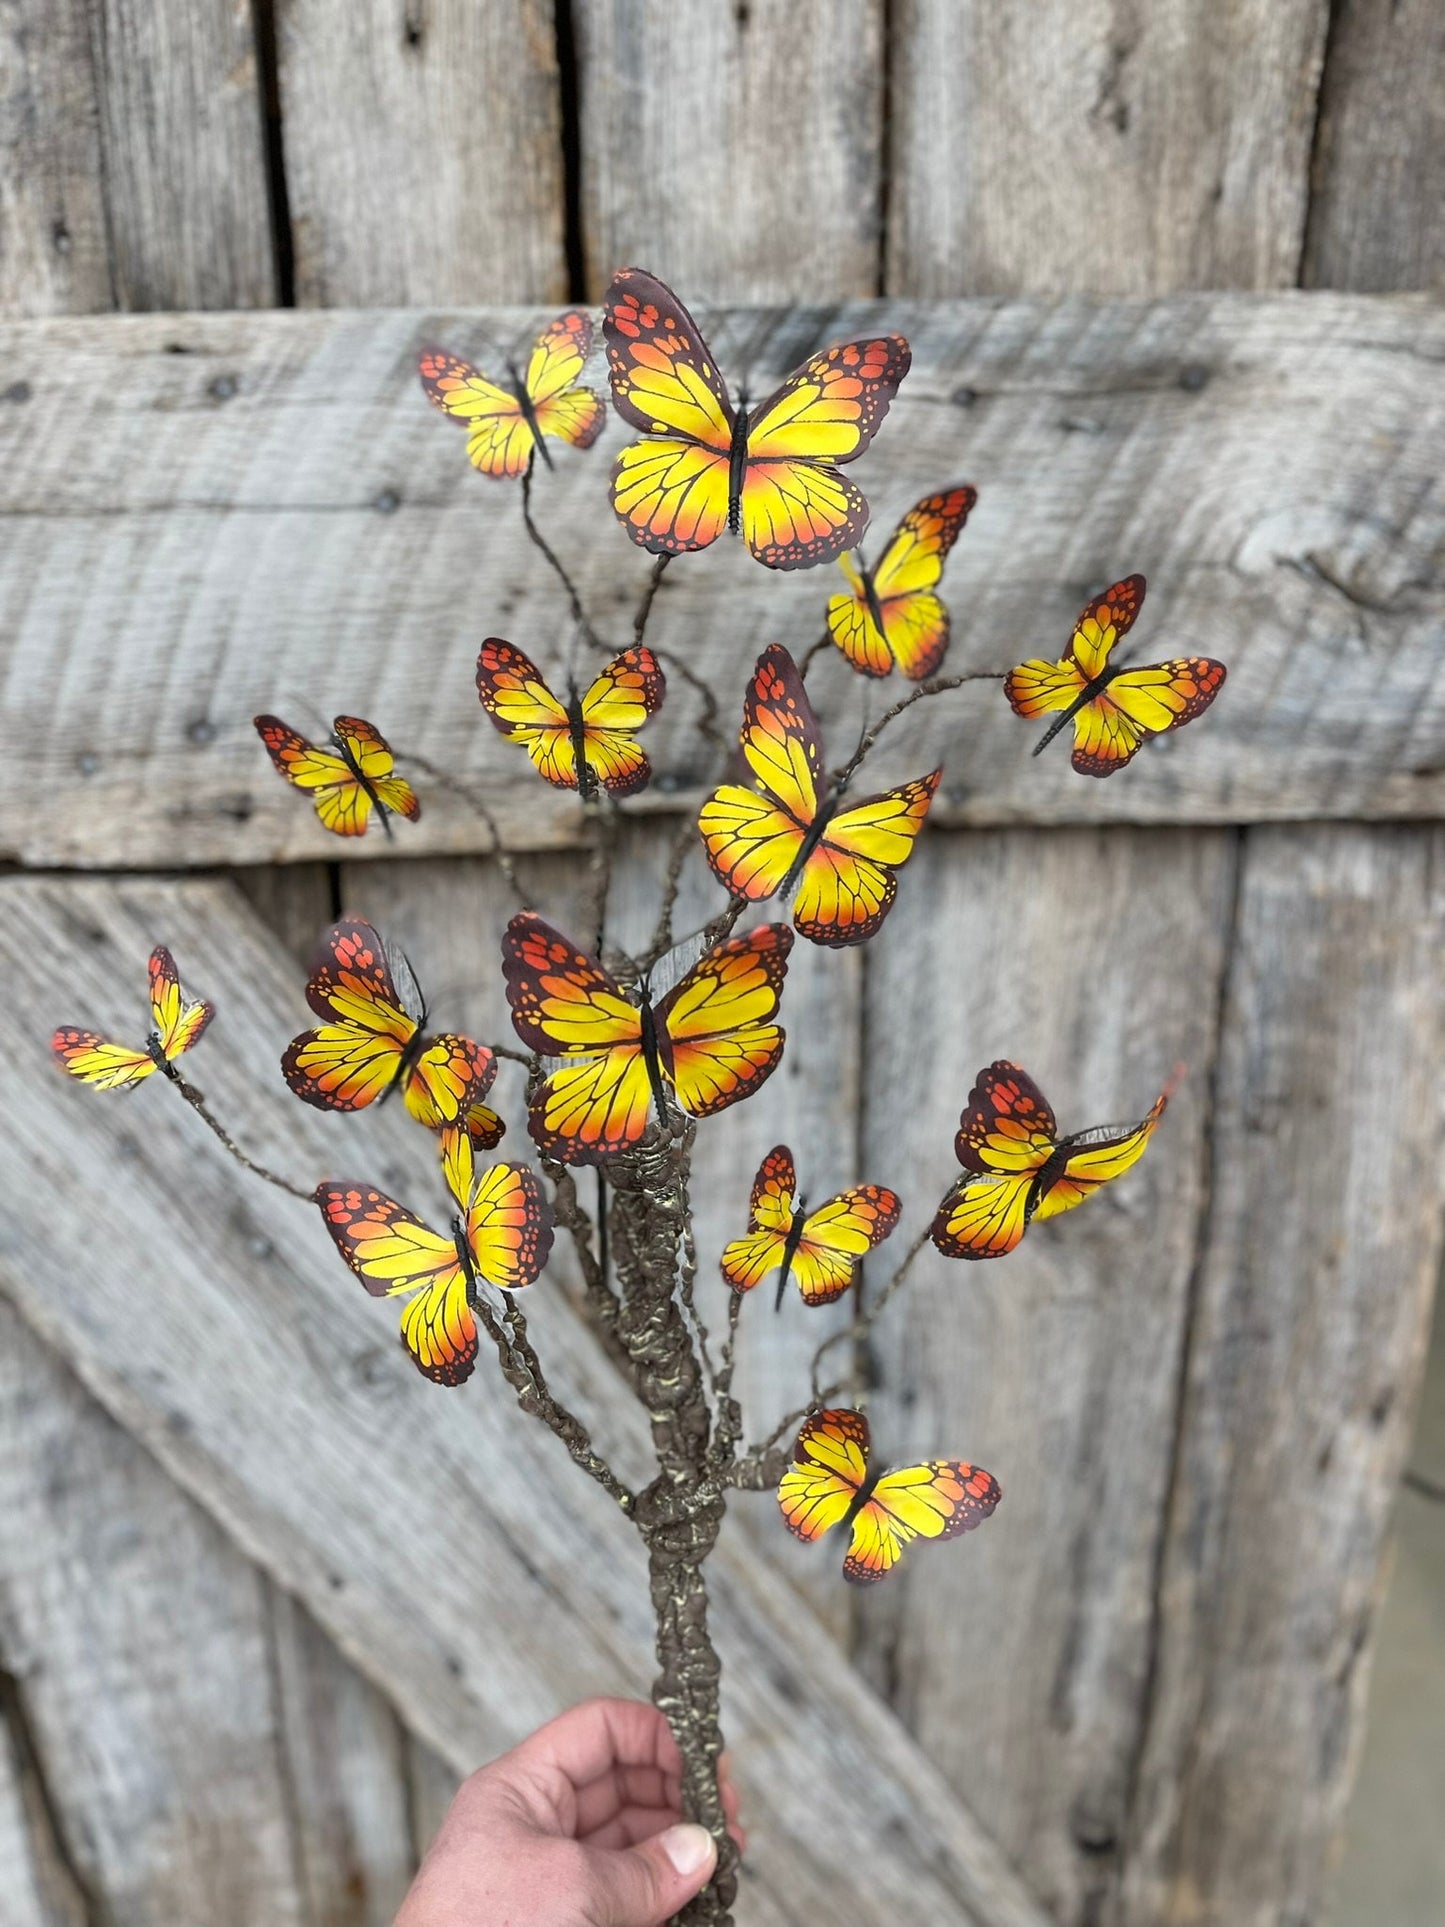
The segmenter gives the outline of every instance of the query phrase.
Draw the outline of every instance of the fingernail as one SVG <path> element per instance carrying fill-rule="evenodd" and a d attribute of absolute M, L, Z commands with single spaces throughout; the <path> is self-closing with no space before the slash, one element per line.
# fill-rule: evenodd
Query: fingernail
<path fill-rule="evenodd" d="M 685 1878 L 693 1876 L 714 1859 L 716 1850 L 712 1835 L 702 1826 L 694 1824 L 681 1824 L 668 1829 L 659 1836 L 659 1843 L 677 1874 Z"/>

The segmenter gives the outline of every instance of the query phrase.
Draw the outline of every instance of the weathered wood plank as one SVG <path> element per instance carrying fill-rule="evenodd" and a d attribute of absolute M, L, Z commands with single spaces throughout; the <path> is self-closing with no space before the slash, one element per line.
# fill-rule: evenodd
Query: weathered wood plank
<path fill-rule="evenodd" d="M 395 741 L 478 783 L 519 845 L 577 840 L 577 807 L 541 785 L 477 711 L 470 673 L 479 636 L 494 625 L 558 670 L 569 630 L 562 595 L 519 533 L 517 495 L 469 470 L 457 434 L 422 401 L 410 364 L 417 342 L 435 334 L 469 348 L 490 321 L 431 315 L 272 315 L 36 323 L 0 330 L 0 356 L 31 398 L 8 413 L 0 508 L 14 534 L 0 556 L 12 777 L 0 807 L 0 853 L 34 864 L 230 863 L 337 854 L 307 805 L 276 778 L 249 725 L 262 707 L 318 728 L 340 708 L 371 715 Z M 1059 646 L 1085 597 L 1126 569 L 1144 567 L 1156 585 L 1132 645 L 1149 654 L 1208 647 L 1231 660 L 1231 682 L 1210 715 L 1107 783 L 1076 778 L 1063 747 L 1033 762 L 1030 731 L 986 684 L 922 706 L 897 729 L 884 771 L 949 766 L 937 821 L 1226 820 L 1322 814 L 1431 815 L 1445 793 L 1437 454 L 1445 423 L 1445 319 L 1419 297 L 1186 297 L 1142 306 L 950 304 L 756 316 L 773 367 L 790 366 L 809 344 L 890 319 L 915 337 L 916 369 L 866 464 L 882 527 L 927 484 L 967 469 L 983 493 L 944 583 L 957 617 L 951 667 L 1006 665 L 1027 651 Z M 778 578 L 729 541 L 672 569 L 654 611 L 655 637 L 703 665 L 733 705 L 761 640 L 818 635 L 832 571 Z M 564 460 L 538 487 L 538 517 L 565 546 L 605 634 L 623 641 L 647 566 L 610 519 L 603 490 L 615 423 L 602 449 Z M 489 834 L 464 804 L 423 781 L 427 813 L 390 845 L 373 833 L 355 855 L 486 850 Z M 694 701 L 679 679 L 650 736 L 661 777 L 654 808 L 697 794 Z M 859 685 L 830 660 L 816 671 L 818 699 L 840 746 L 856 737 Z"/>
<path fill-rule="evenodd" d="M 895 295 L 1156 294 L 1197 287 L 1276 288 L 1295 285 L 1305 227 L 1311 133 L 1329 9 L 1324 0 L 1244 0 L 1224 11 L 1205 0 L 1174 0 L 1140 9 L 1126 0 L 1050 0 L 1024 8 L 989 5 L 986 0 L 901 0 L 894 13 L 886 289 Z"/>
<path fill-rule="evenodd" d="M 884 103 L 883 4 L 874 0 L 758 0 L 730 6 L 695 0 L 578 0 L 574 6 L 581 112 L 584 239 L 590 292 L 599 299 L 616 267 L 639 263 L 698 300 L 769 301 L 846 299 L 878 292 Z"/>
<path fill-rule="evenodd" d="M 1439 217 L 1445 190 L 1445 11 L 1429 0 L 1341 0 L 1332 10 L 1328 57 L 1323 78 L 1303 274 L 1307 286 L 1370 289 L 1440 288 L 1445 282 L 1445 230 Z"/>
<path fill-rule="evenodd" d="M 53 1819 L 84 1896 L 97 1896 L 107 1919 L 214 1921 L 227 1927 L 299 1927 L 307 1918 L 294 1870 L 286 1785 L 279 1768 L 263 1581 L 209 1520 L 89 1398 L 8 1305 L 0 1302 L 0 1521 L 5 1579 L 0 1639 L 44 1777 Z"/>
<path fill-rule="evenodd" d="M 462 1774 L 421 1742 L 408 1737 L 408 1764 L 412 1839 L 418 1859 L 424 1854 L 439 1830 L 462 1778 Z"/>
<path fill-rule="evenodd" d="M 26 1736 L 17 1730 L 13 1686 L 7 1681 L 7 1704 L 0 1720 L 0 1897 L 5 1904 L 7 1927 L 88 1927 L 85 1895 L 65 1863 L 41 1789 L 37 1784 L 33 1761 L 26 1756 Z"/>
<path fill-rule="evenodd" d="M 52 0 L 40 8 L 21 0 L 9 0 L 0 12 L 0 56 L 3 60 L 4 97 L 0 115 L 0 313 L 28 315 L 105 310 L 113 305 L 101 172 L 99 122 L 87 0 Z"/>
<path fill-rule="evenodd" d="M 550 0 L 511 0 L 482 7 L 459 0 L 292 0 L 278 10 L 278 58 L 286 174 L 294 243 L 296 300 L 308 306 L 479 302 L 498 298 L 546 301 L 565 297 L 562 152 L 554 15 Z"/>
<path fill-rule="evenodd" d="M 1112 1192 L 1055 1223 L 1038 1226 L 1009 1258 L 974 1265 L 947 1260 L 926 1247 L 902 1296 L 874 1330 L 876 1450 L 892 1464 L 944 1453 L 977 1460 L 1000 1478 L 1006 1498 L 995 1520 L 951 1555 L 921 1551 L 891 1585 L 861 1599 L 856 1654 L 960 1793 L 985 1814 L 1054 1918 L 1071 1923 L 1105 1919 L 1118 1872 L 1125 1803 L 1149 1695 L 1149 1597 L 1166 1496 L 1203 1174 L 1205 1120 L 1230 913 L 1234 839 L 1227 832 L 1080 832 L 1011 832 L 932 838 L 886 931 L 869 952 L 863 1135 L 870 1164 L 897 1180 L 907 1202 L 899 1243 L 925 1224 L 958 1171 L 952 1140 L 977 1069 L 1000 1055 L 1020 1059 L 1050 1097 L 1065 1130 L 1142 1116 L 1177 1062 L 1188 1070 L 1146 1161 Z"/>
<path fill-rule="evenodd" d="M 1353 1776 L 1388 1517 L 1407 1446 L 1441 1250 L 1440 1172 L 1442 844 L 1438 831 L 1341 827 L 1248 833 L 1212 1129 L 1212 1164 L 1168 1527 L 1154 1598 L 1157 1687 L 1131 1811 L 1122 1921 L 1133 1927 L 1180 1919 L 1218 1925 L 1320 1918 L 1327 1860 Z"/>
<path fill-rule="evenodd" d="M 253 926 L 226 885 L 10 879 L 0 926 L 10 987 L 0 1046 L 16 1140 L 17 1201 L 0 1224 L 0 1271 L 6 1292 L 41 1333 L 66 1341 L 83 1380 L 392 1697 L 417 1732 L 464 1769 L 580 1693 L 645 1687 L 651 1631 L 638 1543 L 619 1513 L 485 1379 L 455 1398 L 424 1384 L 334 1255 L 314 1214 L 262 1188 L 241 1193 L 234 1173 L 165 1090 L 136 1093 L 146 1111 L 104 1109 L 45 1069 L 43 1034 L 57 1014 L 49 956 L 67 954 L 67 998 L 104 1024 L 132 1009 L 129 973 L 163 930 L 193 984 L 217 991 L 224 1006 L 194 1073 L 250 1149 L 301 1175 L 339 1160 L 419 1201 L 439 1190 L 431 1153 L 401 1119 L 327 1119 L 281 1100 L 268 1068 L 302 1010 L 298 972 Z M 841 1913 L 858 1922 L 959 1920 L 1044 1927 L 1041 1915 L 983 1834 L 788 1587 L 753 1556 L 725 1544 L 710 1567 L 710 1589 L 730 1676 L 725 1719 L 759 1826 L 755 1862 L 763 1891 L 783 1896 L 773 1920 Z M 624 1464 L 645 1452 L 636 1413 L 616 1397 L 609 1363 L 555 1295 L 538 1299 L 557 1379 Z M 86 1210 L 56 1207 L 74 1171 L 86 1172 Z M 807 1769 L 822 1758 L 842 1768 L 840 1780 Z M 137 1261 L 160 1240 L 165 1264 Z"/>

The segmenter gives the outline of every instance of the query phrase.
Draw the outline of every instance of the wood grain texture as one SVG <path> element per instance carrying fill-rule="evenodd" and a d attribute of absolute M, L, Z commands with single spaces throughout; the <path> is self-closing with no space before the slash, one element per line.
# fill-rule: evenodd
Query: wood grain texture
<path fill-rule="evenodd" d="M 884 97 L 882 0 L 757 0 L 735 6 L 688 0 L 574 0 L 581 116 L 584 237 L 590 294 L 599 299 L 616 267 L 643 265 L 692 301 L 840 300 L 878 292 Z"/>
<path fill-rule="evenodd" d="M 1210 714 L 1105 783 L 1075 776 L 1064 744 L 1034 762 L 1030 731 L 985 684 L 921 706 L 892 733 L 881 771 L 904 776 L 946 762 L 936 822 L 1219 821 L 1318 815 L 1430 816 L 1445 796 L 1438 444 L 1445 427 L 1445 319 L 1421 297 L 1192 297 L 1142 305 L 1006 304 L 870 305 L 753 317 L 772 369 L 790 367 L 815 343 L 889 320 L 914 337 L 916 370 L 863 465 L 881 530 L 939 478 L 976 477 L 982 498 L 944 577 L 957 628 L 948 667 L 998 667 L 1064 642 L 1083 600 L 1126 570 L 1143 567 L 1155 585 L 1132 642 L 1143 657 L 1207 648 L 1230 660 L 1230 683 Z M 0 553 L 6 700 L 16 744 L 0 810 L 0 854 L 34 864 L 232 863 L 338 855 L 307 804 L 270 769 L 249 722 L 264 707 L 313 732 L 349 708 L 483 791 L 515 844 L 577 842 L 578 808 L 536 782 L 521 753 L 485 724 L 472 694 L 476 644 L 490 627 L 561 670 L 569 630 L 562 595 L 519 532 L 516 493 L 470 470 L 456 428 L 424 405 L 411 363 L 418 342 L 436 336 L 468 351 L 522 316 L 278 314 L 22 324 L 0 331 L 0 355 L 31 396 L 11 413 L 0 512 L 17 535 Z M 779 578 L 724 542 L 669 572 L 654 615 L 654 637 L 705 669 L 733 708 L 760 643 L 782 637 L 802 648 L 820 632 L 832 570 Z M 604 636 L 624 641 L 646 561 L 612 524 L 604 488 L 616 423 L 600 449 L 563 461 L 538 489 L 538 519 L 564 546 Z M 356 857 L 488 849 L 489 833 L 463 803 L 423 779 L 423 821 L 361 842 Z M 691 697 L 678 680 L 648 739 L 660 774 L 650 807 L 680 807 L 701 788 Z M 837 744 L 852 744 L 862 695 L 839 658 L 815 670 L 817 698 Z"/>
<path fill-rule="evenodd" d="M 1409 1439 L 1440 1255 L 1441 938 L 1445 933 L 1445 847 L 1437 831 L 1344 827 L 1248 832 L 1212 1126 L 1211 1171 L 1167 1533 L 1155 1596 L 1156 1692 L 1131 1815 L 1123 1920 L 1130 1927 L 1186 1919 L 1206 1927 L 1321 1917 L 1328 1851 L 1342 1819 L 1359 1741 L 1385 1534 Z"/>
<path fill-rule="evenodd" d="M 298 1927 L 307 1919 L 293 1864 L 287 1789 L 279 1767 L 263 1581 L 213 1524 L 93 1402 L 7 1304 L 0 1304 L 0 1498 L 5 1574 L 0 1640 L 47 1792 L 55 1829 L 83 1897 L 103 1896 L 106 1913 L 92 1918 L 225 1922 L 230 1927 Z"/>
<path fill-rule="evenodd" d="M 296 299 L 303 307 L 562 299 L 565 295 L 562 153 L 554 13 L 550 0 L 508 0 L 480 7 L 466 0 L 287 0 L 278 10 L 278 63 L 287 184 L 294 246 Z"/>
<path fill-rule="evenodd" d="M 1111 831 L 935 836 L 914 861 L 900 906 L 869 952 L 863 1135 L 870 1165 L 897 1181 L 907 1200 L 899 1244 L 925 1225 L 958 1172 L 952 1139 L 977 1070 L 997 1057 L 1015 1058 L 1038 1080 L 1066 1131 L 1142 1117 L 1178 1062 L 1188 1070 L 1144 1163 L 1104 1195 L 1053 1223 L 1037 1226 L 1009 1258 L 975 1264 L 948 1260 L 926 1247 L 909 1282 L 873 1333 L 875 1451 L 888 1464 L 946 1455 L 982 1463 L 1002 1482 L 1005 1500 L 992 1521 L 957 1547 L 918 1550 L 895 1582 L 859 1600 L 857 1656 L 956 1788 L 985 1814 L 1059 1922 L 1104 1920 L 1119 1875 L 1124 1806 L 1149 1696 L 1149 1596 L 1164 1510 L 1203 1179 L 1205 1117 L 1229 924 L 1234 839 L 1227 832 Z"/>
<path fill-rule="evenodd" d="M 1051 0 L 1025 7 L 991 6 L 987 0 L 900 0 L 894 11 L 886 290 L 922 296 L 1051 294 L 1154 295 L 1198 287 L 1276 289 L 1296 284 L 1305 226 L 1311 135 L 1329 9 L 1325 0 L 1242 0 L 1224 9 L 1202 0 L 1173 0 L 1141 8 L 1127 0 Z"/>
<path fill-rule="evenodd" d="M 440 1828 L 463 1776 L 429 1747 L 408 1735 L 407 1752 L 410 1821 L 414 1847 L 418 1860 L 425 1854 Z"/>
<path fill-rule="evenodd" d="M 238 309 L 269 306 L 276 297 L 252 9 L 249 0 L 217 0 L 200 8 L 186 0 L 100 0 L 92 9 L 96 89 L 100 107 L 101 159 L 115 305 L 125 310 Z"/>
<path fill-rule="evenodd" d="M 87 0 L 51 0 L 38 8 L 31 0 L 5 0 L 0 7 L 0 55 L 4 103 L 0 105 L 0 313 L 29 316 L 107 310 L 113 303 L 101 170 L 99 119 Z"/>
<path fill-rule="evenodd" d="M 1342 0 L 1333 8 L 1328 57 L 1322 85 L 1302 281 L 1308 286 L 1371 289 L 1439 288 L 1445 284 L 1445 230 L 1439 217 L 1445 186 L 1445 13 L 1433 0 Z"/>
<path fill-rule="evenodd" d="M 86 1897 L 55 1834 L 54 1818 L 31 1753 L 32 1738 L 18 1706 L 14 1680 L 7 1677 L 5 1684 L 6 1707 L 0 1726 L 0 1896 L 5 1903 L 7 1927 L 88 1927 Z"/>
<path fill-rule="evenodd" d="M 127 974 L 163 928 L 190 982 L 218 990 L 223 1006 L 194 1074 L 251 1150 L 301 1174 L 344 1160 L 409 1199 L 442 1203 L 431 1151 L 401 1119 L 326 1118 L 281 1100 L 269 1068 L 301 1010 L 299 974 L 223 885 L 7 879 L 1 925 L 11 988 L 0 1046 L 17 1145 L 18 1205 L 0 1225 L 0 1276 L 25 1318 L 53 1340 L 64 1336 L 82 1379 L 399 1705 L 416 1732 L 463 1770 L 588 1691 L 645 1688 L 651 1630 L 639 1544 L 619 1513 L 577 1475 L 542 1427 L 524 1423 L 484 1378 L 455 1398 L 425 1384 L 396 1345 L 388 1311 L 359 1293 L 310 1212 L 270 1191 L 246 1190 L 165 1088 L 136 1092 L 145 1112 L 98 1106 L 42 1061 L 57 994 L 46 958 L 68 954 L 67 1004 L 108 1025 L 132 1009 Z M 1043 1918 L 990 1842 L 843 1658 L 795 1592 L 753 1557 L 724 1544 L 709 1569 L 710 1592 L 730 1676 L 725 1718 L 759 1830 L 754 1861 L 758 1919 L 768 1927 L 815 1914 L 930 1926 L 940 1919 L 1044 1927 Z M 623 1463 L 646 1450 L 638 1415 L 617 1400 L 607 1360 L 556 1296 L 537 1302 L 557 1380 L 584 1414 L 607 1413 L 604 1441 Z M 160 1239 L 166 1263 L 137 1264 L 137 1242 Z M 62 1204 L 74 1170 L 87 1173 L 83 1206 Z M 808 1770 L 821 1757 L 840 1764 L 839 1780 Z"/>

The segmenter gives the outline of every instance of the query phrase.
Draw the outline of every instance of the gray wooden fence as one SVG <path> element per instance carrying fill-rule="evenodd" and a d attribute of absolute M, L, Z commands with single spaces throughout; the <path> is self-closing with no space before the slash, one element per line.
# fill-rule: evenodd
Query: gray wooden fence
<path fill-rule="evenodd" d="M 473 818 L 435 793 L 415 834 L 337 856 L 258 757 L 251 712 L 353 707 L 482 788 L 563 927 L 585 879 L 576 815 L 532 786 L 467 702 L 468 665 L 485 625 L 544 649 L 565 612 L 517 535 L 514 501 L 478 482 L 415 389 L 413 349 L 431 335 L 480 351 L 529 319 L 485 305 L 596 297 L 614 264 L 638 259 L 694 297 L 731 364 L 761 379 L 880 314 L 912 337 L 916 366 L 865 478 L 882 522 L 931 482 L 967 475 L 982 498 L 948 571 L 960 664 L 993 665 L 1058 632 L 1088 592 L 1129 567 L 1150 573 L 1149 634 L 1230 660 L 1230 688 L 1210 720 L 1108 785 L 1078 782 L 989 699 L 923 710 L 897 766 L 947 754 L 948 784 L 887 931 L 865 956 L 799 958 L 789 982 L 789 1075 L 708 1130 L 701 1241 L 710 1264 L 769 1142 L 804 1142 L 820 1183 L 866 1173 L 931 1202 L 972 1070 L 1000 1052 L 1029 1062 L 1070 1120 L 1136 1114 L 1177 1059 L 1190 1067 L 1153 1151 L 1125 1187 L 989 1268 L 926 1263 L 874 1348 L 876 1423 L 897 1450 L 953 1443 L 1000 1472 L 1009 1500 L 987 1532 L 860 1601 L 780 1534 L 765 1499 L 724 1538 L 713 1585 L 754 1838 L 740 1918 L 1079 1927 L 1316 1922 L 1361 1729 L 1374 1610 L 1439 1258 L 1442 372 L 1445 15 L 1427 0 L 987 6 L 972 0 L 503 0 L 12 0 L 0 13 L 0 493 L 6 780 L 0 791 L 4 1211 L 0 1213 L 0 1915 L 22 1927 L 385 1927 L 458 1772 L 585 1691 L 646 1688 L 648 1628 L 636 1547 L 545 1438 L 481 1385 L 453 1398 L 420 1383 L 301 1207 L 249 1188 L 164 1092 L 107 1109 L 54 1077 L 43 1044 L 58 1019 L 134 1024 L 139 965 L 159 937 L 225 1008 L 205 1048 L 205 1090 L 261 1155 L 304 1172 L 345 1163 L 415 1188 L 417 1146 L 285 1102 L 273 1064 L 300 1017 L 298 959 L 339 901 L 395 929 L 468 1026 L 501 1033 L 494 947 L 507 907 Z M 817 634 L 820 581 L 771 579 L 727 548 L 671 572 L 654 620 L 732 689 L 761 640 Z M 619 633 L 643 567 L 598 509 L 603 450 L 551 481 L 541 507 Z M 676 698 L 656 730 L 660 784 L 632 836 L 618 915 L 640 918 L 660 843 L 699 788 Z M 537 1313 L 563 1379 L 625 1464 L 643 1453 L 593 1338 L 554 1292 Z M 790 1404 L 817 1332 L 794 1316 L 747 1332 L 744 1391 L 761 1424 Z"/>

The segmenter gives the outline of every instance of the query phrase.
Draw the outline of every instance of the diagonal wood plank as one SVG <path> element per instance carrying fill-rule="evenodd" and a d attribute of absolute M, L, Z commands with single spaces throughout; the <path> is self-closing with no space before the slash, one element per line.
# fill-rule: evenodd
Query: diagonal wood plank
<path fill-rule="evenodd" d="M 338 1159 L 418 1200 L 437 1187 L 429 1152 L 399 1120 L 319 1119 L 257 1087 L 301 1011 L 297 972 L 255 933 L 226 885 L 8 879 L 4 885 L 6 966 L 13 988 L 5 1020 L 6 1100 L 17 1131 L 18 1203 L 0 1228 L 3 1286 L 29 1322 L 70 1356 L 84 1381 L 268 1570 L 299 1595 L 352 1659 L 389 1691 L 419 1733 L 465 1767 L 583 1692 L 645 1687 L 650 1627 L 638 1549 L 620 1514 L 576 1476 L 543 1428 L 525 1424 L 485 1380 L 456 1398 L 423 1383 L 328 1248 L 319 1220 L 279 1194 L 244 1191 L 165 1090 L 136 1093 L 148 1110 L 106 1114 L 44 1065 L 43 1035 L 59 1013 L 48 958 L 67 954 L 66 998 L 103 1024 L 134 1008 L 125 992 L 148 944 L 164 931 L 192 982 L 219 990 L 225 1012 L 206 1040 L 205 1090 L 256 1153 L 308 1176 Z M 730 1675 L 725 1718 L 760 1827 L 755 1876 L 759 1919 L 770 1924 L 826 1911 L 860 1922 L 960 1920 L 1043 1927 L 1043 1917 L 978 1827 L 867 1690 L 791 1588 L 733 1543 L 719 1554 L 709 1578 Z M 611 1396 L 611 1366 L 556 1303 L 547 1329 L 559 1379 L 623 1460 L 643 1454 L 631 1417 Z"/>
<path fill-rule="evenodd" d="M 1114 1190 L 1054 1223 L 1037 1226 L 1008 1258 L 973 1264 L 945 1259 L 926 1246 L 903 1296 L 875 1329 L 873 1417 L 879 1453 L 892 1463 L 943 1453 L 977 1460 L 999 1477 L 1006 1497 L 997 1517 L 950 1559 L 921 1553 L 894 1583 L 860 1600 L 856 1655 L 960 1793 L 982 1812 L 1059 1921 L 1105 1920 L 1117 1880 L 1130 1774 L 1149 1700 L 1150 1634 L 1147 1611 L 1167 1491 L 1203 1177 L 1208 1097 L 1229 932 L 1235 837 L 1220 831 L 1011 832 L 931 838 L 884 935 L 868 952 L 868 1058 L 863 1130 L 870 1157 L 906 1174 L 903 1237 L 924 1226 L 958 1171 L 952 1139 L 977 1070 L 1000 1055 L 1021 1061 L 1040 1083 L 1066 1131 L 1141 1116 L 1178 1062 L 1188 1070 L 1145 1162 Z"/>
<path fill-rule="evenodd" d="M 1173 1484 L 1155 1598 L 1156 1692 L 1129 1813 L 1122 1923 L 1140 1927 L 1171 1919 L 1305 1921 L 1322 1916 L 1329 1858 L 1354 1774 L 1389 1518 L 1408 1445 L 1442 1246 L 1440 1187 L 1442 840 L 1437 830 L 1326 826 L 1248 833 L 1212 1126 L 1211 1171 Z"/>
<path fill-rule="evenodd" d="M 429 334 L 469 348 L 496 316 L 279 314 L 36 324 L 0 330 L 0 354 L 29 398 L 8 414 L 0 509 L 13 536 L 0 555 L 6 698 L 16 741 L 0 816 L 0 853 L 34 864 L 228 863 L 336 855 L 336 844 L 270 770 L 249 721 L 269 707 L 314 730 L 348 706 L 488 793 L 511 840 L 526 846 L 577 840 L 577 807 L 536 782 L 478 712 L 471 680 L 480 635 L 500 629 L 560 671 L 570 630 L 561 595 L 519 533 L 516 494 L 471 472 L 456 433 L 423 404 L 410 362 Z M 948 304 L 795 311 L 753 317 L 765 363 L 786 367 L 810 344 L 887 320 L 914 336 L 915 372 L 865 464 L 880 525 L 963 466 L 984 489 L 945 582 L 958 621 L 952 666 L 996 666 L 1062 643 L 1083 600 L 1126 568 L 1145 567 L 1156 584 L 1136 635 L 1141 652 L 1210 647 L 1232 661 L 1231 681 L 1206 722 L 1165 740 L 1117 781 L 1079 781 L 1062 749 L 1033 762 L 1030 731 L 985 684 L 923 706 L 900 724 L 880 770 L 904 774 L 947 761 L 936 821 L 1235 820 L 1325 814 L 1430 815 L 1445 792 L 1440 588 L 1431 559 L 1442 533 L 1436 454 L 1445 418 L 1445 319 L 1418 299 L 1191 297 L 1139 306 Z M 655 635 L 712 674 L 733 705 L 761 641 L 818 635 L 831 571 L 779 577 L 722 542 L 672 569 L 658 603 Z M 647 570 L 602 499 L 615 423 L 597 451 L 569 460 L 538 489 L 538 517 L 564 543 L 606 634 L 622 641 Z M 487 849 L 487 830 L 460 802 L 425 784 L 426 816 L 391 844 L 368 836 L 356 856 Z M 690 692 L 676 687 L 650 735 L 661 777 L 650 806 L 674 807 L 699 785 Z M 817 697 L 841 744 L 856 739 L 858 683 L 830 660 L 816 671 Z"/>

